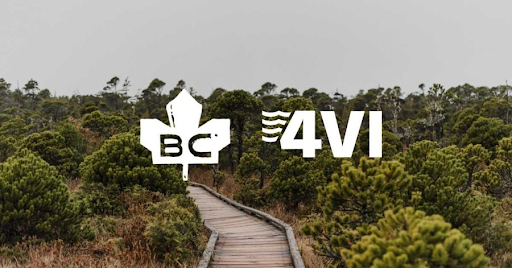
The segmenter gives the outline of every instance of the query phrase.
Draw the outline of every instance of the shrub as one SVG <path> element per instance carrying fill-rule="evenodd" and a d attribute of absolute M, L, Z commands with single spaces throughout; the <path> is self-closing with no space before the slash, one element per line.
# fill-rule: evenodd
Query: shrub
<path fill-rule="evenodd" d="M 496 158 L 491 161 L 490 168 L 490 176 L 486 176 L 482 183 L 487 186 L 490 193 L 499 198 L 509 195 L 512 190 L 512 137 L 511 137 L 501 139 L 496 148 Z"/>
<path fill-rule="evenodd" d="M 41 239 L 53 239 L 57 238 L 70 239 L 75 238 L 80 223 L 79 212 L 70 200 L 68 189 L 56 169 L 28 150 L 24 149 L 0 165 L 0 242 L 18 242 L 24 237 L 35 236 Z"/>
<path fill-rule="evenodd" d="M 69 119 L 64 121 L 59 122 L 55 127 L 55 131 L 62 135 L 64 137 L 65 145 L 66 147 L 74 149 L 81 154 L 84 154 L 86 149 L 86 143 L 84 135 L 80 132 L 76 125 L 72 120 Z"/>
<path fill-rule="evenodd" d="M 289 159 L 281 163 L 281 164 L 272 177 L 270 184 L 270 195 L 277 200 L 282 201 L 289 209 L 297 209 L 300 202 L 308 203 L 312 201 L 317 194 L 316 187 L 322 184 L 321 178 L 322 178 L 321 174 L 310 174 L 310 164 L 301 157 L 294 156 Z"/>
<path fill-rule="evenodd" d="M 244 153 L 241 159 L 235 174 L 235 178 L 236 182 L 242 185 L 242 189 L 234 194 L 234 199 L 246 205 L 254 207 L 261 207 L 265 202 L 262 191 L 265 171 L 270 167 L 265 162 L 254 153 L 250 152 L 251 153 Z M 260 177 L 259 180 L 252 177 L 259 173 Z"/>
<path fill-rule="evenodd" d="M 245 205 L 256 208 L 264 206 L 266 203 L 266 197 L 265 192 L 261 189 L 259 187 L 260 182 L 256 179 L 246 179 L 242 184 L 242 188 L 234 194 L 233 199 Z"/>
<path fill-rule="evenodd" d="M 68 178 L 73 178 L 78 176 L 78 167 L 83 158 L 76 149 L 66 147 L 66 140 L 60 133 L 56 132 L 44 131 L 44 132 L 32 134 L 23 140 L 22 147 L 31 150 L 51 165 L 55 166 L 63 174 Z"/>
<path fill-rule="evenodd" d="M 120 191 L 118 186 L 114 184 L 105 186 L 101 183 L 88 183 L 81 185 L 78 198 L 83 201 L 86 206 L 86 214 L 109 215 L 118 215 L 124 212 L 125 208 L 123 203 L 120 197 Z"/>
<path fill-rule="evenodd" d="M 430 215 L 437 214 L 442 216 L 456 228 L 460 229 L 474 241 L 483 243 L 482 236 L 490 227 L 490 220 L 494 205 L 491 199 L 474 193 L 470 190 L 465 191 L 471 183 L 470 174 L 480 169 L 479 165 L 485 162 L 486 152 L 480 145 L 469 146 L 464 149 L 460 149 L 454 146 L 439 148 L 433 143 L 424 141 L 412 145 L 406 151 L 402 160 L 406 165 L 406 169 L 413 177 L 412 190 L 420 193 L 421 200 L 414 206 Z M 481 170 L 475 174 L 475 180 L 480 180 Z"/>
<path fill-rule="evenodd" d="M 423 211 L 416 211 L 410 207 L 394 213 L 390 210 L 385 212 L 385 218 L 379 220 L 378 225 L 371 228 L 371 234 L 365 236 L 349 249 L 344 249 L 342 253 L 348 267 L 476 267 L 485 267 L 489 261 L 485 254 L 482 246 L 475 244 L 457 229 L 452 229 L 450 224 L 444 221 L 440 215 L 427 216 Z"/>
<path fill-rule="evenodd" d="M 16 150 L 15 145 L 16 141 L 15 138 L 11 137 L 3 136 L 0 135 L 0 162 L 2 162 L 6 161 L 8 157 L 12 155 Z"/>
<path fill-rule="evenodd" d="M 110 137 L 115 134 L 128 130 L 128 122 L 123 118 L 119 116 L 113 115 L 106 115 L 99 111 L 94 111 L 89 114 L 85 115 L 82 122 L 83 127 L 91 129 L 91 130 L 99 133 L 103 137 Z"/>
<path fill-rule="evenodd" d="M 346 249 L 360 237 L 365 234 L 369 226 L 376 223 L 383 215 L 385 210 L 401 207 L 407 202 L 412 178 L 404 170 L 404 166 L 397 161 L 381 161 L 377 159 L 371 160 L 366 158 L 362 158 L 357 168 L 350 161 L 346 161 L 342 164 L 340 175 L 336 174 L 332 176 L 332 180 L 327 187 L 319 190 L 317 201 L 322 210 L 323 217 L 315 221 L 305 224 L 302 229 L 304 234 L 311 236 L 315 239 L 314 249 L 321 254 L 331 258 L 335 265 L 343 265 L 341 254 L 342 249 Z"/>
<path fill-rule="evenodd" d="M 148 209 L 148 214 L 155 218 L 146 227 L 144 234 L 158 259 L 162 259 L 171 264 L 178 264 L 196 254 L 199 246 L 200 236 L 199 232 L 202 224 L 198 208 L 194 204 L 191 198 L 181 195 L 177 195 L 170 200 L 154 204 Z"/>
<path fill-rule="evenodd" d="M 167 165 L 152 165 L 151 153 L 139 143 L 139 137 L 130 133 L 125 133 L 114 136 L 105 142 L 99 150 L 88 156 L 80 166 L 80 173 L 83 180 L 87 183 L 101 183 L 106 186 L 109 185 L 117 185 L 121 191 L 135 185 L 140 185 L 152 191 L 156 191 L 164 193 L 186 193 L 186 184 L 174 167 Z"/>
<path fill-rule="evenodd" d="M 494 211 L 491 227 L 489 231 L 485 233 L 487 241 L 484 247 L 493 260 L 504 262 L 502 266 L 496 265 L 499 267 L 512 267 L 512 198 L 505 198 L 497 205 Z"/>
<path fill-rule="evenodd" d="M 473 144 L 480 144 L 486 148 L 486 149 L 493 150 L 496 145 L 498 145 L 499 140 L 510 135 L 511 134 L 512 126 L 504 124 L 502 120 L 498 118 L 489 118 L 481 117 L 474 121 L 462 140 L 462 145 Z"/>
<path fill-rule="evenodd" d="M 256 153 L 244 153 L 241 158 L 235 175 L 237 182 L 242 183 L 250 178 L 254 175 L 259 173 L 260 177 L 260 188 L 263 188 L 264 184 L 264 178 L 265 172 L 269 169 L 269 165 L 264 162 Z"/>
<path fill-rule="evenodd" d="M 332 151 L 329 149 L 323 149 L 314 159 L 314 160 L 310 162 L 310 166 L 311 170 L 315 170 L 322 175 L 322 181 L 325 182 L 324 186 L 331 181 L 333 174 L 338 173 L 343 162 L 343 158 L 336 158 L 332 155 Z"/>
<path fill-rule="evenodd" d="M 280 163 L 288 158 L 290 154 L 290 152 L 286 150 L 281 150 L 280 143 L 268 143 L 262 140 L 262 136 L 267 135 L 260 131 L 257 131 L 251 136 L 247 139 L 246 143 L 247 149 L 247 153 L 253 153 L 257 155 L 261 159 L 268 168 L 264 170 L 265 176 L 273 173 L 279 167 Z"/>

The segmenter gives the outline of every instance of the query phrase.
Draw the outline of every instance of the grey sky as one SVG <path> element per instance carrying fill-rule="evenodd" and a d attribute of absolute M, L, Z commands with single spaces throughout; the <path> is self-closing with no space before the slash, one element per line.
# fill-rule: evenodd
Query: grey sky
<path fill-rule="evenodd" d="M 353 95 L 360 89 L 375 87 L 379 84 L 384 87 L 399 85 L 407 92 L 416 91 L 420 82 L 430 85 L 434 82 L 452 86 L 467 82 L 476 85 L 492 86 L 502 84 L 508 79 L 512 80 L 512 1 L 446 0 L 331 1 L 265 0 L 250 1 L 232 0 L 157 1 L 151 0 L 96 1 L 62 0 L 29 1 L 19 0 L 0 0 L 0 75 L 16 86 L 17 79 L 21 86 L 30 78 L 36 79 L 42 88 L 48 88 L 59 95 L 70 95 L 76 91 L 82 94 L 99 92 L 112 76 L 124 77 L 129 76 L 132 82 L 131 95 L 146 87 L 155 76 L 166 82 L 168 92 L 181 78 L 203 95 L 207 95 L 216 87 L 231 89 L 240 88 L 253 91 L 267 81 L 277 84 L 279 88 L 294 87 L 302 91 L 312 86 L 331 94 L 337 89 L 347 95 Z"/>

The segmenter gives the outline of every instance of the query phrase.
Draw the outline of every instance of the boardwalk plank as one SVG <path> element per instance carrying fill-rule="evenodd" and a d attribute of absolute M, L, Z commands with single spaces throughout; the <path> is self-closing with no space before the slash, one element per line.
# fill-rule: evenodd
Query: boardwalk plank
<path fill-rule="evenodd" d="M 253 267 L 266 267 L 270 268 L 293 267 L 293 263 L 286 235 L 283 231 L 268 223 L 256 217 L 250 215 L 232 206 L 213 196 L 202 188 L 196 187 L 188 187 L 190 197 L 194 198 L 200 210 L 202 219 L 219 232 L 219 239 L 215 246 L 214 250 L 213 259 L 210 264 L 210 267 L 238 267 L 242 268 Z"/>

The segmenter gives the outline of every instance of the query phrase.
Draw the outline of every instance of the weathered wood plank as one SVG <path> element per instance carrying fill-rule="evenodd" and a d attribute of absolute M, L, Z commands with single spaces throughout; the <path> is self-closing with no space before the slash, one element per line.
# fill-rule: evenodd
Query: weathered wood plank
<path fill-rule="evenodd" d="M 191 197 L 195 199 L 201 213 L 202 218 L 210 229 L 215 230 L 218 234 L 209 265 L 211 267 L 296 267 L 303 268 L 302 260 L 297 260 L 297 251 L 292 255 L 290 245 L 290 238 L 291 228 L 280 221 L 258 211 L 261 215 L 249 208 L 245 208 L 237 203 L 215 193 L 205 187 L 196 187 L 192 186 L 188 188 Z M 292 242 L 296 249 L 294 237 Z"/>

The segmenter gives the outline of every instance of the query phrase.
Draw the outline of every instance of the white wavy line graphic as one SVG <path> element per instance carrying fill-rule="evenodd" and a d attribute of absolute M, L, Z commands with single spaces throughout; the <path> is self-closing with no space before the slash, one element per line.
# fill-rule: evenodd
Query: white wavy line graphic
<path fill-rule="evenodd" d="M 270 120 L 272 121 L 268 120 L 262 119 L 262 124 L 269 126 L 274 126 L 279 124 L 281 125 L 285 125 L 286 123 L 286 121 L 280 119 L 274 120 Z"/>
<path fill-rule="evenodd" d="M 278 139 L 278 137 L 268 137 L 262 136 L 262 139 L 263 141 L 271 143 L 272 142 L 276 142 Z"/>
<path fill-rule="evenodd" d="M 278 133 L 282 131 L 282 128 L 276 128 L 272 129 L 262 128 L 262 132 L 266 134 L 274 134 Z"/>
<path fill-rule="evenodd" d="M 285 117 L 289 117 L 291 113 L 290 112 L 286 112 L 280 111 L 270 112 L 262 111 L 262 115 L 266 117 L 274 117 L 278 116 Z"/>

